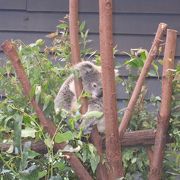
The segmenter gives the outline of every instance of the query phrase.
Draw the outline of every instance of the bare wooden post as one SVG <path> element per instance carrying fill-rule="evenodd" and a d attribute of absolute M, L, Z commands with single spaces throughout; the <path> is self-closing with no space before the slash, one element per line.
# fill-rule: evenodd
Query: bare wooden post
<path fill-rule="evenodd" d="M 162 85 L 162 93 L 160 110 L 158 118 L 157 130 L 155 138 L 155 143 L 152 161 L 151 164 L 149 176 L 149 180 L 159 180 L 161 179 L 162 171 L 163 158 L 164 154 L 164 150 L 166 142 L 166 134 L 168 129 L 170 116 L 171 107 L 172 87 L 173 73 L 170 69 L 174 69 L 174 59 L 176 47 L 177 31 L 168 28 L 167 33 L 166 42 L 164 55 L 163 64 Z"/>
<path fill-rule="evenodd" d="M 114 72 L 113 49 L 112 23 L 112 0 L 99 0 L 100 25 L 99 30 L 100 28 L 100 51 L 102 66 L 102 72 L 103 94 L 103 102 L 104 108 L 105 124 L 106 132 L 105 130 L 106 138 L 106 154 L 108 162 L 108 164 L 110 168 L 110 174 L 111 178 L 109 179 L 115 179 L 123 176 L 123 168 L 122 164 L 120 146 L 118 132 L 118 125 L 117 112 L 116 97 L 115 76 Z"/>
<path fill-rule="evenodd" d="M 70 35 L 71 53 L 71 61 L 73 65 L 74 65 L 80 62 L 81 61 L 80 56 L 79 36 L 79 27 L 78 23 L 79 19 L 78 16 L 78 9 L 79 1 L 77 0 L 70 0 L 69 3 L 69 19 Z M 102 159 L 103 154 L 102 149 L 102 145 L 101 138 L 96 127 L 92 130 L 91 137 L 92 142 L 96 148 L 99 156 L 101 157 L 101 161 Z M 97 169 L 97 178 L 106 180 L 106 179 L 108 176 L 105 165 L 100 162 Z M 82 83 L 80 79 L 76 78 L 75 79 L 75 84 L 76 96 L 77 98 L 80 96 L 83 89 Z M 88 103 L 86 98 L 81 97 L 81 112 L 82 114 L 86 113 L 88 107 Z"/>
<path fill-rule="evenodd" d="M 5 41 L 1 46 L 4 52 L 11 61 L 12 64 L 16 72 L 18 78 L 22 86 L 23 91 L 25 96 L 30 99 L 31 104 L 35 111 L 39 119 L 41 125 L 46 132 L 48 132 L 51 137 L 53 137 L 56 131 L 56 127 L 53 121 L 47 119 L 44 114 L 41 108 L 37 103 L 33 97 L 30 97 L 31 87 L 30 83 L 27 77 L 23 67 L 21 63 L 20 59 L 13 44 L 9 41 Z M 81 163 L 79 159 L 72 153 L 63 153 L 68 157 L 67 159 L 75 172 L 79 178 L 79 179 L 84 180 L 92 180 L 91 176 L 89 174 Z M 60 144 L 55 144 L 54 147 L 56 151 L 60 149 L 63 149 L 65 145 L 64 143 Z"/>
<path fill-rule="evenodd" d="M 69 3 L 69 21 L 70 35 L 71 53 L 71 61 L 73 65 L 74 65 L 80 62 L 81 61 L 80 56 L 79 36 L 78 13 L 78 9 L 79 1 L 77 0 L 70 0 Z M 75 78 L 75 87 L 77 100 L 80 95 L 81 95 L 83 88 L 81 80 L 79 78 Z M 88 105 L 87 100 L 86 98 L 81 97 L 81 113 L 86 113 Z"/>
<path fill-rule="evenodd" d="M 140 74 L 133 92 L 131 96 L 131 98 L 126 109 L 122 119 L 121 123 L 119 127 L 119 132 L 120 138 L 121 140 L 127 128 L 129 122 L 131 118 L 133 111 L 134 108 L 137 101 L 139 95 L 141 91 L 144 81 L 149 70 L 152 62 L 157 54 L 158 50 L 159 50 L 159 46 L 162 41 L 163 34 L 167 27 L 167 24 L 163 23 L 160 23 L 158 27 L 154 41 L 150 50 L 147 58 Z"/>

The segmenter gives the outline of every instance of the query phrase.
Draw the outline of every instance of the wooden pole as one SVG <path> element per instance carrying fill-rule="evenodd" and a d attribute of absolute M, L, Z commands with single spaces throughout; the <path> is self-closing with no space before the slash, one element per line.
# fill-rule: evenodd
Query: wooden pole
<path fill-rule="evenodd" d="M 121 142 L 122 147 L 127 148 L 139 146 L 145 146 L 148 150 L 148 157 L 151 157 L 148 159 L 152 160 L 152 150 L 151 146 L 154 145 L 156 131 L 151 129 L 147 130 L 140 130 L 136 131 L 128 132 L 125 133 Z M 41 154 L 43 154 L 47 153 L 47 148 L 44 143 L 43 141 L 31 141 L 31 149 Z M 8 150 L 11 144 L 5 143 L 0 143 L 0 151 L 2 151 L 3 152 Z M 173 141 L 173 139 L 169 136 L 167 135 L 166 145 L 168 143 L 172 143 Z M 26 141 L 23 141 L 23 144 L 28 141 L 24 140 Z M 103 151 L 100 152 L 103 153 Z M 104 180 L 104 178 L 102 179 Z M 104 145 L 104 142 L 103 143 Z"/>
<path fill-rule="evenodd" d="M 16 53 L 16 49 L 13 44 L 9 41 L 5 41 L 1 46 L 4 52 L 11 61 L 12 64 L 16 72 L 18 78 L 22 86 L 23 91 L 25 96 L 30 99 L 31 104 L 35 111 L 39 119 L 40 123 L 40 124 L 47 133 L 52 137 L 53 137 L 56 131 L 56 127 L 52 120 L 48 120 L 45 116 L 41 108 L 37 103 L 34 98 L 35 97 L 30 98 L 31 87 L 30 83 L 27 77 L 17 52 Z M 67 156 L 64 157 L 68 157 L 67 159 L 75 172 L 79 178 L 79 179 L 86 180 L 92 180 L 91 176 L 89 174 L 81 163 L 79 159 L 72 153 L 63 153 Z M 54 147 L 56 151 L 60 149 L 63 149 L 65 145 L 64 143 L 60 144 L 55 144 Z"/>
<path fill-rule="evenodd" d="M 163 23 L 160 23 L 158 27 L 154 41 L 150 50 L 147 58 L 140 74 L 133 92 L 131 96 L 131 98 L 126 109 L 122 119 L 121 123 L 119 127 L 119 135 L 121 140 L 126 130 L 132 115 L 135 105 L 137 101 L 143 85 L 147 74 L 149 70 L 152 63 L 152 62 L 156 56 L 159 49 L 159 46 L 162 41 L 163 34 L 167 27 L 167 24 Z"/>
<path fill-rule="evenodd" d="M 79 36 L 79 26 L 78 11 L 79 1 L 77 0 L 70 0 L 69 3 L 69 27 L 70 35 L 71 53 L 71 59 L 72 65 L 74 65 L 80 62 L 81 62 L 80 53 Z M 74 79 L 75 83 L 75 88 L 77 100 L 79 98 L 83 90 L 83 88 L 81 80 L 78 78 L 76 78 Z M 81 97 L 81 112 L 82 114 L 86 113 L 88 106 L 87 99 L 83 97 Z"/>
<path fill-rule="evenodd" d="M 71 53 L 71 61 L 73 65 L 74 65 L 80 62 L 81 61 L 80 56 L 79 36 L 79 29 L 78 20 L 79 22 L 78 13 L 78 9 L 79 1 L 77 0 L 70 0 L 69 3 L 69 21 L 70 35 Z M 102 156 L 103 158 L 102 145 L 101 138 L 96 127 L 94 128 L 93 129 L 91 135 L 91 140 L 95 147 L 96 147 L 99 157 L 100 155 L 101 161 L 99 164 L 96 173 L 97 171 L 97 179 L 102 179 L 106 180 L 108 176 L 106 168 L 104 164 L 102 164 Z M 77 78 L 74 79 L 75 83 L 76 97 L 78 98 L 83 90 L 83 88 L 81 80 Z M 87 112 L 88 104 L 88 102 L 86 98 L 81 97 L 81 113 L 84 114 Z"/>
<path fill-rule="evenodd" d="M 141 146 L 145 146 L 149 147 L 150 145 L 154 145 L 156 130 L 150 129 L 146 130 L 140 130 L 136 131 L 126 132 L 125 133 L 122 140 L 120 138 L 121 145 L 124 147 L 130 147 Z M 166 135 L 167 137 L 167 143 L 173 142 L 173 139 L 169 137 L 171 136 Z"/>
<path fill-rule="evenodd" d="M 118 178 L 123 177 L 123 168 L 122 164 L 120 146 L 118 132 L 118 125 L 117 112 L 116 97 L 115 76 L 114 72 L 113 49 L 112 23 L 112 0 L 99 0 L 100 25 L 99 30 L 100 28 L 100 51 L 102 67 L 102 72 L 103 94 L 103 102 L 104 108 L 105 124 L 106 150 L 106 154 L 110 172 L 110 179 L 114 179 Z"/>
<path fill-rule="evenodd" d="M 177 31 L 168 28 L 167 33 L 165 48 L 163 63 L 162 85 L 162 87 L 161 104 L 158 118 L 157 131 L 155 138 L 155 142 L 153 156 L 151 164 L 149 176 L 149 180 L 159 180 L 161 179 L 162 171 L 163 160 L 165 144 L 166 144 L 166 136 L 169 124 L 170 115 L 171 107 L 172 87 L 173 73 L 170 69 L 174 69 L 174 59 L 176 47 Z"/>

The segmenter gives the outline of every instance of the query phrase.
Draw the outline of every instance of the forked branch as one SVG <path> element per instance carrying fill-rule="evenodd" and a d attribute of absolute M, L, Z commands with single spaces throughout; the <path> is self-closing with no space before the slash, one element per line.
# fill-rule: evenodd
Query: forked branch
<path fill-rule="evenodd" d="M 149 52 L 148 56 L 142 69 L 138 79 L 136 83 L 136 85 L 131 96 L 131 98 L 126 109 L 122 119 L 121 123 L 119 127 L 119 132 L 120 138 L 121 140 L 126 130 L 132 116 L 133 111 L 137 101 L 143 85 L 146 77 L 151 65 L 157 54 L 159 49 L 160 43 L 162 42 L 162 38 L 165 31 L 167 27 L 167 24 L 163 23 L 160 23 L 157 30 L 156 35 L 151 48 Z"/>
<path fill-rule="evenodd" d="M 161 180 L 164 151 L 165 145 L 167 140 L 166 136 L 169 124 L 170 115 L 171 107 L 172 87 L 173 74 L 172 69 L 174 69 L 174 59 L 176 48 L 177 31 L 168 28 L 167 33 L 165 48 L 163 63 L 162 85 L 162 89 L 161 102 L 160 109 L 158 117 L 157 132 L 155 138 L 155 142 L 152 160 L 150 168 L 149 179 L 150 180 Z"/>

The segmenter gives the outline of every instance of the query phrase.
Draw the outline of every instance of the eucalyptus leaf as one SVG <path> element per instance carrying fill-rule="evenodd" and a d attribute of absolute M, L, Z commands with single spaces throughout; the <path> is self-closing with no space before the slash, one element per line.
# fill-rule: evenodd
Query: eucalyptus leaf
<path fill-rule="evenodd" d="M 66 131 L 68 132 L 60 133 L 58 132 L 55 137 L 55 141 L 56 143 L 60 143 L 72 140 L 74 139 L 73 133 L 70 131 Z"/>
<path fill-rule="evenodd" d="M 84 20 L 80 25 L 80 29 L 79 27 L 80 31 L 81 33 L 85 28 L 85 26 L 86 24 Z"/>
<path fill-rule="evenodd" d="M 43 107 L 43 111 L 45 111 L 47 108 L 52 98 L 52 96 L 50 95 L 46 95 L 45 98 Z"/>
<path fill-rule="evenodd" d="M 35 138 L 35 136 L 36 132 L 38 131 L 33 128 L 28 127 L 24 129 L 22 129 L 21 133 L 21 137 L 30 137 Z"/>
<path fill-rule="evenodd" d="M 47 175 L 47 171 L 45 170 L 41 171 L 39 171 L 38 174 L 38 178 L 40 179 L 46 176 Z"/>
<path fill-rule="evenodd" d="M 35 96 L 36 102 L 39 102 L 41 92 L 42 92 L 40 84 L 39 86 L 38 84 L 35 88 Z"/>
<path fill-rule="evenodd" d="M 16 114 L 13 116 L 14 120 L 14 145 L 17 151 L 18 150 L 17 154 L 18 153 L 20 153 L 21 149 L 21 138 L 22 126 L 22 122 L 23 116 L 19 114 Z"/>
<path fill-rule="evenodd" d="M 6 152 L 11 154 L 12 152 L 13 154 L 14 146 L 11 144 L 9 148 Z"/>
<path fill-rule="evenodd" d="M 39 180 L 38 175 L 38 167 L 35 165 L 33 165 L 24 170 L 20 172 L 20 179 L 23 180 Z"/>
<path fill-rule="evenodd" d="M 54 143 L 50 137 L 47 137 L 44 141 L 44 142 L 48 148 L 52 149 L 54 144 Z"/>
<path fill-rule="evenodd" d="M 90 159 L 91 168 L 94 174 L 100 161 L 100 157 L 98 155 L 93 157 Z"/>
<path fill-rule="evenodd" d="M 84 116 L 84 118 L 89 119 L 90 119 L 94 118 L 99 119 L 103 117 L 103 112 L 95 111 L 91 111 L 87 112 Z"/>

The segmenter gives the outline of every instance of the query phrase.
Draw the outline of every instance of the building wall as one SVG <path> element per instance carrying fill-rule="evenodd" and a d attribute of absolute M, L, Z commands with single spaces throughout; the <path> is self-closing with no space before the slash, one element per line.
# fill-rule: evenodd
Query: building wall
<path fill-rule="evenodd" d="M 150 48 L 158 25 L 160 22 L 164 22 L 168 24 L 170 28 L 178 30 L 178 36 L 176 56 L 176 60 L 178 61 L 180 54 L 180 0 L 154 0 L 150 1 L 140 0 L 113 0 L 113 20 L 114 44 L 118 44 L 119 54 L 116 58 L 118 62 L 123 62 L 126 57 L 120 52 L 124 51 L 128 52 L 132 48 L 138 48 L 140 47 L 148 49 Z M 20 39 L 26 43 L 30 43 L 40 38 L 45 39 L 48 43 L 48 39 L 44 36 L 50 32 L 54 32 L 60 19 L 62 19 L 68 12 L 68 0 L 0 0 L 0 43 L 7 39 Z M 79 0 L 79 15 L 81 21 L 85 21 L 89 30 L 89 39 L 93 40 L 90 46 L 95 50 L 99 50 L 99 37 L 98 30 L 99 26 L 98 7 L 98 0 Z M 150 88 L 147 99 L 153 94 L 156 95 L 160 95 L 161 88 L 160 81 L 156 78 L 147 78 L 147 83 Z M 122 100 L 127 98 L 127 96 L 122 89 L 121 85 L 119 85 L 117 90 L 118 98 Z M 0 48 L 0 63 L 3 64 L 3 54 Z M 126 72 L 122 71 L 123 76 L 127 76 Z"/>

